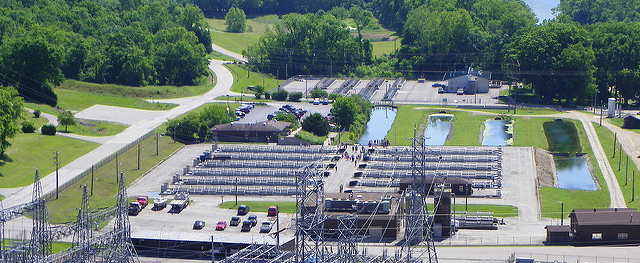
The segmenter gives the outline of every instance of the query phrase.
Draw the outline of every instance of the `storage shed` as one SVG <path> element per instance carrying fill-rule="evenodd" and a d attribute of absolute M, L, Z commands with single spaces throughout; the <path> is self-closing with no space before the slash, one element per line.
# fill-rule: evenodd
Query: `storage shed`
<path fill-rule="evenodd" d="M 636 209 L 620 208 L 615 208 L 611 209 L 574 209 L 569 215 L 571 222 L 571 231 L 576 241 L 585 244 L 600 244 L 623 243 L 636 243 L 640 242 L 640 214 Z"/>
<path fill-rule="evenodd" d="M 274 121 L 263 121 L 265 122 L 249 123 L 232 123 L 216 125 L 210 129 L 212 136 L 215 140 L 229 142 L 278 142 L 279 136 L 286 135 L 291 124 L 290 122 Z"/>
<path fill-rule="evenodd" d="M 557 244 L 566 243 L 570 241 L 571 239 L 571 226 L 569 225 L 548 225 L 544 228 L 547 230 L 547 236 L 546 243 L 549 244 Z"/>
<path fill-rule="evenodd" d="M 640 129 L 640 116 L 636 116 L 632 115 L 629 114 L 622 119 L 624 119 L 624 123 L 622 127 L 622 128 L 627 129 Z"/>

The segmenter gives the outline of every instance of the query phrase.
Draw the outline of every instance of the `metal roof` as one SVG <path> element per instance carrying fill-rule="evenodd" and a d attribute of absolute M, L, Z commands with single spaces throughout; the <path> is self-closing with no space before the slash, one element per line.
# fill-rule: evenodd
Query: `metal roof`
<path fill-rule="evenodd" d="M 580 225 L 640 225 L 640 213 L 636 209 L 626 208 L 613 208 L 609 209 L 574 209 L 569 216 Z"/>

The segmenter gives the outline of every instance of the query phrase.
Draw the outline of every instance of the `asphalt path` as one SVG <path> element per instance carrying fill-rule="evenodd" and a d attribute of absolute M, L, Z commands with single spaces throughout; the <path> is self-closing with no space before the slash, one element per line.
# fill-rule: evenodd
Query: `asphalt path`
<path fill-rule="evenodd" d="M 242 62 L 248 62 L 246 58 L 240 54 L 238 54 L 223 48 L 217 45 L 212 43 L 212 49 L 217 52 L 235 59 Z"/>
<path fill-rule="evenodd" d="M 107 157 L 115 153 L 127 145 L 135 141 L 156 128 L 168 120 L 177 117 L 213 100 L 216 97 L 228 94 L 233 82 L 233 78 L 231 74 L 227 69 L 223 67 L 223 61 L 214 60 L 210 62 L 209 67 L 217 77 L 217 81 L 215 87 L 203 95 L 181 99 L 179 107 L 166 111 L 159 111 L 155 114 L 150 115 L 145 119 L 140 119 L 135 116 L 138 110 L 124 111 L 116 112 L 122 120 L 120 122 L 126 123 L 134 119 L 138 120 L 135 123 L 97 148 L 66 165 L 59 170 L 59 184 L 62 185 L 71 181 L 92 166 Z M 33 186 L 29 185 L 18 190 L 13 189 L 6 192 L 11 192 L 3 201 L 4 207 L 10 207 L 31 201 L 32 197 L 32 190 Z M 56 186 L 55 172 L 41 179 L 43 193 L 50 193 L 55 192 Z M 80 112 L 79 115 L 86 119 L 103 120 L 101 115 L 94 116 Z M 105 107 L 104 111 L 108 111 Z"/>

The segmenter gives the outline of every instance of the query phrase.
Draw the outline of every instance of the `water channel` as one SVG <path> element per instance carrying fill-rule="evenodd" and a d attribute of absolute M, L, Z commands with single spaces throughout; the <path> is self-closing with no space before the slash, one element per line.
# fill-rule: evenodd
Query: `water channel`
<path fill-rule="evenodd" d="M 575 190 L 586 190 L 593 191 L 598 189 L 593 179 L 589 170 L 586 158 L 578 157 L 571 157 L 555 156 L 554 160 L 556 167 L 558 182 L 558 187 L 562 189 Z"/>
<path fill-rule="evenodd" d="M 507 125 L 510 124 L 505 120 L 488 120 L 484 122 L 483 140 L 482 143 L 483 146 L 504 146 L 512 144 L 512 134 L 508 133 L 509 129 Z"/>
<path fill-rule="evenodd" d="M 367 127 L 364 134 L 360 137 L 359 144 L 362 145 L 367 145 L 369 141 L 373 142 L 375 140 L 383 140 L 386 136 L 392 125 L 395 119 L 397 112 L 396 108 L 388 107 L 375 107 L 371 113 L 369 122 L 367 123 Z"/>
<path fill-rule="evenodd" d="M 559 120 L 542 123 L 549 146 L 549 151 L 563 154 L 554 155 L 554 161 L 557 175 L 558 187 L 562 189 L 575 190 L 598 190 L 588 166 L 588 158 L 576 157 L 575 153 L 580 153 L 582 149 L 577 128 L 573 122 Z"/>
<path fill-rule="evenodd" d="M 443 146 L 450 132 L 453 116 L 454 115 L 450 115 L 439 114 L 437 115 L 430 115 L 428 119 L 427 126 L 424 133 L 425 145 L 432 146 Z"/>

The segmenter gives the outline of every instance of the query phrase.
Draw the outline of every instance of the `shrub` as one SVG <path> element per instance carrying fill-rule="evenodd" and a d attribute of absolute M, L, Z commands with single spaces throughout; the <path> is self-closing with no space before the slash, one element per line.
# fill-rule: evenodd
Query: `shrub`
<path fill-rule="evenodd" d="M 326 137 L 321 137 L 313 135 L 312 133 L 302 130 L 297 133 L 296 133 L 295 137 L 305 140 L 312 144 L 318 145 L 322 145 L 326 139 Z"/>
<path fill-rule="evenodd" d="M 55 126 L 51 124 L 46 124 L 41 127 L 41 133 L 44 135 L 55 135 L 57 131 Z"/>
<path fill-rule="evenodd" d="M 39 110 L 35 110 L 33 113 L 33 114 L 35 118 L 39 118 L 41 114 L 41 111 Z"/>
<path fill-rule="evenodd" d="M 311 97 L 314 98 L 326 98 L 328 95 L 328 93 L 324 90 L 318 88 L 314 88 L 311 92 Z"/>
<path fill-rule="evenodd" d="M 282 89 L 278 89 L 271 94 L 273 99 L 279 101 L 285 101 L 289 95 L 287 91 Z"/>
<path fill-rule="evenodd" d="M 24 121 L 22 124 L 22 128 L 21 128 L 23 133 L 34 133 L 36 129 L 33 123 Z"/>
<path fill-rule="evenodd" d="M 303 93 L 301 92 L 293 92 L 288 95 L 289 101 L 295 102 L 299 102 L 302 97 L 303 97 Z"/>

